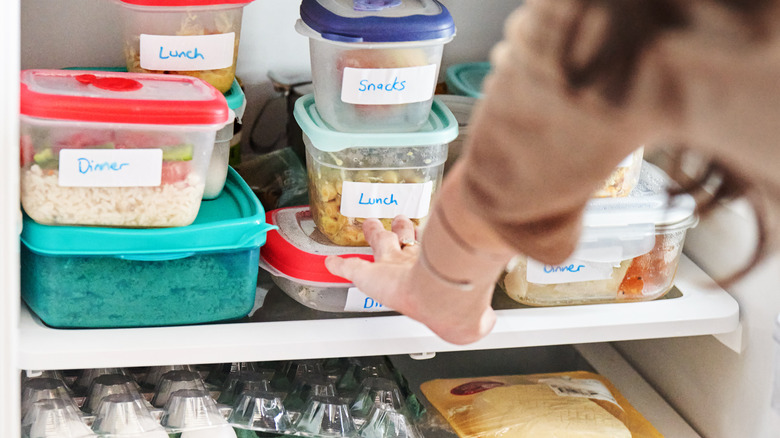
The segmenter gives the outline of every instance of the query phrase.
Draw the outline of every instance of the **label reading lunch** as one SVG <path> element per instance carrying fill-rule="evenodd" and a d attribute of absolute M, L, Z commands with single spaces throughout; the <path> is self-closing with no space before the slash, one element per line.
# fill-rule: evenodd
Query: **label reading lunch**
<path fill-rule="evenodd" d="M 539 284 L 553 284 L 577 282 L 600 280 L 606 280 L 611 278 L 614 267 L 619 266 L 619 262 L 599 262 L 587 261 L 571 258 L 560 264 L 554 265 L 545 264 L 529 258 L 527 265 L 527 280 L 532 283 Z"/>
<path fill-rule="evenodd" d="M 430 205 L 433 185 L 432 181 L 421 183 L 371 183 L 344 181 L 342 187 L 342 195 L 340 213 L 348 217 L 359 217 L 392 218 L 397 215 L 402 214 L 410 218 L 421 218 L 427 216 Z"/>
<path fill-rule="evenodd" d="M 436 63 L 424 66 L 400 68 L 376 69 L 344 68 L 342 83 L 341 100 L 346 103 L 368 105 L 402 104 L 427 101 L 432 98 L 435 89 L 437 68 Z"/>
<path fill-rule="evenodd" d="M 231 32 L 222 34 L 182 36 L 158 35 L 140 34 L 140 66 L 145 69 L 154 70 L 191 71 L 220 69 L 232 66 L 234 57 L 235 33 Z"/>
<path fill-rule="evenodd" d="M 391 309 L 382 305 L 381 303 L 377 302 L 355 287 L 349 287 L 347 293 L 347 298 L 344 310 L 350 312 L 378 312 L 391 311 Z"/>
<path fill-rule="evenodd" d="M 593 379 L 548 378 L 539 380 L 540 383 L 547 384 L 557 395 L 567 397 L 579 397 L 602 400 L 612 403 L 620 407 L 610 390 L 600 381 Z"/>
<path fill-rule="evenodd" d="M 59 154 L 59 185 L 66 187 L 124 187 L 157 186 L 161 185 L 162 163 L 162 149 L 62 149 Z"/>

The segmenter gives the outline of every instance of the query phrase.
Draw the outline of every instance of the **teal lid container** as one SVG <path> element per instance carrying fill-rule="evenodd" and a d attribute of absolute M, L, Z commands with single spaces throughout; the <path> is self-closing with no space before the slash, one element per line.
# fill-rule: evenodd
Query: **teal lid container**
<path fill-rule="evenodd" d="M 477 98 L 481 98 L 483 94 L 482 89 L 482 85 L 485 78 L 490 72 L 491 67 L 489 62 L 476 62 L 472 63 L 467 63 L 457 64 L 447 68 L 445 76 L 445 82 L 450 93 Z"/>
<path fill-rule="evenodd" d="M 237 319 L 246 316 L 254 305 L 260 247 L 266 242 L 266 232 L 277 227 L 266 223 L 264 209 L 249 187 L 231 167 L 224 190 L 218 198 L 202 202 L 197 217 L 191 225 L 183 227 L 148 229 L 41 225 L 25 216 L 21 238 L 21 282 L 22 298 L 44 323 L 54 327 L 67 328 L 131 327 L 191 324 Z"/>
<path fill-rule="evenodd" d="M 446 105 L 437 98 L 433 99 L 431 110 L 424 124 L 417 131 L 409 132 L 365 133 L 338 131 L 322 119 L 317 109 L 313 93 L 300 97 L 296 102 L 293 114 L 304 134 L 318 150 L 331 152 L 338 151 L 354 147 L 403 147 L 408 146 L 446 144 L 455 139 L 458 134 L 458 121 Z"/>
<path fill-rule="evenodd" d="M 449 145 L 458 135 L 458 122 L 454 115 L 438 98 L 434 98 L 427 118 L 419 130 L 414 132 L 378 132 L 366 133 L 337 131 L 321 118 L 313 95 L 306 95 L 296 101 L 293 114 L 301 129 L 306 152 L 306 162 L 308 177 L 310 210 L 316 226 L 333 244 L 344 246 L 367 246 L 362 230 L 363 218 L 379 218 L 388 230 L 393 217 L 402 214 L 419 224 L 429 213 L 432 198 L 440 186 Z"/>

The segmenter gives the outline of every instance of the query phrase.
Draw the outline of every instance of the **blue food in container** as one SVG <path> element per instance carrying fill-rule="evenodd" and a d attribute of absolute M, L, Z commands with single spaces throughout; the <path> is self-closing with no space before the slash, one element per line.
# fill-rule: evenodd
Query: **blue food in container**
<path fill-rule="evenodd" d="M 218 198 L 203 202 L 194 223 L 186 227 L 142 229 L 42 225 L 25 216 L 21 238 L 21 297 L 45 324 L 60 328 L 101 328 L 182 325 L 230 320 L 245 317 L 254 306 L 260 247 L 266 242 L 266 232 L 276 227 L 266 223 L 264 209 L 249 187 L 231 167 L 224 190 Z"/>

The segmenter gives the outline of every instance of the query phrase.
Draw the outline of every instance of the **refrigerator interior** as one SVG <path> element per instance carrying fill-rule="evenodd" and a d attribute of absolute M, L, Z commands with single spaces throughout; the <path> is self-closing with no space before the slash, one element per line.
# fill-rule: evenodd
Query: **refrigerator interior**
<path fill-rule="evenodd" d="M 685 247 L 689 258 L 679 269 L 678 296 L 645 306 L 574 308 L 502 313 L 496 331 L 478 345 L 459 347 L 446 344 L 412 321 L 398 316 L 347 319 L 283 321 L 239 327 L 228 325 L 91 333 L 47 329 L 24 310 L 19 313 L 18 236 L 18 74 L 19 69 L 123 65 L 117 5 L 109 0 L 20 0 L 7 3 L 0 33 L 0 102 L 3 179 L 0 212 L 0 268 L 4 314 L 1 332 L 3 349 L 0 422 L 3 436 L 18 436 L 18 370 L 91 367 L 115 365 L 136 366 L 183 362 L 198 363 L 378 354 L 394 354 L 406 363 L 409 353 L 451 352 L 437 355 L 473 363 L 478 353 L 515 347 L 520 359 L 546 345 L 582 344 L 576 348 L 597 371 L 601 363 L 628 361 L 630 365 L 606 377 L 617 380 L 630 374 L 618 387 L 649 418 L 657 414 L 643 411 L 628 393 L 662 396 L 649 405 L 665 411 L 669 405 L 683 417 L 670 421 L 687 431 L 667 437 L 701 436 L 709 438 L 751 437 L 770 438 L 780 434 L 780 414 L 770 408 L 773 367 L 777 348 L 771 337 L 780 307 L 777 285 L 780 262 L 775 255 L 725 292 L 710 280 L 725 276 L 746 260 L 755 238 L 752 217 L 740 202 L 724 207 L 691 231 Z M 293 30 L 300 2 L 285 0 L 258 0 L 245 7 L 237 73 L 244 83 L 249 104 L 244 117 L 244 132 L 249 132 L 263 102 L 278 95 L 267 77 L 270 70 L 284 77 L 304 77 L 309 69 L 308 40 Z M 500 38 L 503 18 L 521 2 L 514 0 L 494 0 L 487 9 L 485 3 L 465 0 L 444 0 L 458 27 L 456 38 L 445 47 L 441 71 L 456 63 L 485 60 L 492 45 Z M 341 334 L 329 343 L 311 335 L 339 330 Z M 269 121 L 269 130 L 279 129 L 284 117 Z M 278 342 L 268 333 L 289 336 L 292 342 Z M 408 363 L 416 371 L 427 362 Z M 111 351 L 105 347 L 107 339 L 115 339 Z M 343 334 L 351 330 L 371 336 Z M 427 371 L 436 370 L 435 362 L 429 362 Z"/>

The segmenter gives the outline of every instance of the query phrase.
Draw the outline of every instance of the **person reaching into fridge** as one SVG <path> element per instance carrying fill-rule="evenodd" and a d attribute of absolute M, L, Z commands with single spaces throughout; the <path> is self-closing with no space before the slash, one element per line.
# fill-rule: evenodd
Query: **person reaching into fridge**
<path fill-rule="evenodd" d="M 484 96 L 474 109 L 464 154 L 453 166 L 436 196 L 429 219 L 419 231 L 406 217 L 396 217 L 389 232 L 376 219 L 366 220 L 362 229 L 374 252 L 375 262 L 329 256 L 325 264 L 333 274 L 347 278 L 370 297 L 424 324 L 444 340 L 458 344 L 472 343 L 489 334 L 497 319 L 490 304 L 495 284 L 510 259 L 521 253 L 547 264 L 560 263 L 574 252 L 580 235 L 584 208 L 593 193 L 624 157 L 641 145 L 648 152 L 669 150 L 672 158 L 665 170 L 681 184 L 679 190 L 697 197 L 699 213 L 704 214 L 720 200 L 744 196 L 756 207 L 760 239 L 749 269 L 771 248 L 768 209 L 780 196 L 780 151 L 778 147 L 780 100 L 775 81 L 780 70 L 780 2 L 768 0 L 528 0 L 506 19 L 504 38 L 491 52 L 492 73 L 484 81 Z M 699 165 L 691 172 L 692 161 Z"/>

